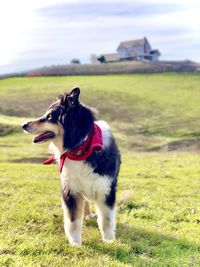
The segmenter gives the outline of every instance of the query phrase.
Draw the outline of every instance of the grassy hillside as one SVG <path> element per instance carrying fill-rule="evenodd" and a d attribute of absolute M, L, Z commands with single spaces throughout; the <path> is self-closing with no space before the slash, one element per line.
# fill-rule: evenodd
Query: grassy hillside
<path fill-rule="evenodd" d="M 200 243 L 199 239 L 200 231 L 199 186 L 200 158 L 197 153 L 200 136 L 200 107 L 199 103 L 200 95 L 200 75 L 194 74 L 171 74 L 167 74 L 107 76 L 28 78 L 14 78 L 0 81 L 0 246 L 0 266 L 26 267 L 91 266 L 121 267 L 130 266 L 138 267 L 145 266 L 163 267 L 168 266 L 200 266 Z M 20 124 L 32 117 L 41 115 L 56 96 L 68 90 L 75 85 L 79 85 L 81 89 L 81 100 L 99 110 L 99 118 L 108 120 L 112 127 L 122 153 L 122 165 L 119 177 L 117 200 L 117 229 L 116 234 L 117 240 L 112 244 L 104 244 L 101 239 L 96 220 L 85 221 L 83 227 L 83 246 L 79 249 L 70 247 L 64 234 L 57 166 L 44 166 L 40 163 L 48 156 L 46 145 L 31 145 L 32 136 L 21 132 Z M 163 153 L 164 150 L 178 148 L 178 152 Z"/>
<path fill-rule="evenodd" d="M 58 76 L 81 75 L 99 75 L 122 74 L 145 73 L 152 73 L 175 72 L 200 72 L 200 64 L 187 60 L 183 61 L 160 61 L 156 62 L 128 61 L 98 64 L 80 64 L 60 65 L 56 65 L 33 70 L 28 72 L 7 74 L 5 75 L 0 75 L 0 79 L 4 78 L 13 77 L 24 77 L 29 76 L 27 77 L 50 76 Z"/>
<path fill-rule="evenodd" d="M 158 149 L 167 143 L 170 149 L 181 147 L 191 146 L 195 143 L 198 148 L 200 136 L 200 119 L 199 121 L 200 107 L 199 103 L 200 93 L 199 87 L 200 81 L 200 74 L 141 74 L 140 75 L 102 76 L 63 77 L 35 78 L 14 78 L 0 81 L 0 112 L 9 116 L 14 116 L 33 117 L 41 115 L 55 97 L 60 94 L 67 91 L 75 85 L 81 86 L 81 100 L 87 104 L 96 107 L 99 111 L 99 117 L 106 119 L 111 123 L 121 146 L 123 148 L 133 151 L 145 151 Z M 0 124 L 2 120 L 0 116 Z M 181 142 L 179 147 L 179 140 Z"/>
<path fill-rule="evenodd" d="M 46 76 L 79 75 L 98 75 L 119 74 L 142 73 L 152 73 L 167 72 L 165 71 L 172 72 L 194 72 L 200 70 L 200 64 L 189 61 L 165 61 L 151 62 L 133 61 L 129 61 L 131 62 L 125 61 L 127 62 L 120 62 L 110 63 L 98 64 L 94 65 L 88 64 L 83 65 L 81 64 L 76 64 L 56 66 L 45 67 L 43 68 L 30 71 L 24 74 L 30 77 L 37 76 Z"/>

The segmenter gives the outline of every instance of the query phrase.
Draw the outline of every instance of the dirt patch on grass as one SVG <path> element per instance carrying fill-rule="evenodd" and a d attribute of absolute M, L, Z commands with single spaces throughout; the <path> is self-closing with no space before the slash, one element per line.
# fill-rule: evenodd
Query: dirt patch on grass
<path fill-rule="evenodd" d="M 0 136 L 4 136 L 10 134 L 14 132 L 19 132 L 20 129 L 21 128 L 15 125 L 8 124 L 2 123 L 0 123 Z"/>
<path fill-rule="evenodd" d="M 15 163 L 39 163 L 41 164 L 47 159 L 42 157 L 40 158 L 32 157 L 30 158 L 22 158 L 18 159 L 10 160 L 10 162 Z"/>
<path fill-rule="evenodd" d="M 1 145 L 0 143 L 0 147 L 7 148 L 13 148 L 17 146 L 15 145 L 7 145 L 5 144 Z"/>
<path fill-rule="evenodd" d="M 28 117 L 32 117 L 30 116 L 36 117 L 41 115 L 45 111 L 52 101 L 53 97 L 52 99 L 50 98 L 44 100 L 34 99 L 30 99 L 26 97 L 21 97 L 19 98 L 15 97 L 14 99 L 10 99 L 6 100 L 7 99 L 2 99 L 0 102 L 0 112 L 5 115 L 11 116 Z"/>
<path fill-rule="evenodd" d="M 180 140 L 176 141 L 170 142 L 160 146 L 161 147 L 156 147 L 149 150 L 150 151 L 164 152 L 167 151 L 200 151 L 200 140 Z"/>

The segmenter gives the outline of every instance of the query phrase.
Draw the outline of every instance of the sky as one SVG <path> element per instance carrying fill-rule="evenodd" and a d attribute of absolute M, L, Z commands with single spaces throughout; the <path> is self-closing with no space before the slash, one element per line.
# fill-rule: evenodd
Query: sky
<path fill-rule="evenodd" d="M 122 41 L 137 39 L 147 37 L 153 49 L 159 49 L 162 55 L 161 60 L 182 60 L 189 59 L 200 63 L 200 0 L 194 0 L 120 0 L 35 0 L 7 0 L 0 2 L 0 74 L 16 72 L 47 66 L 65 64 L 69 64 L 72 58 L 76 58 L 80 59 L 81 63 L 90 63 L 90 54 L 100 54 L 116 52 L 117 45 Z"/>

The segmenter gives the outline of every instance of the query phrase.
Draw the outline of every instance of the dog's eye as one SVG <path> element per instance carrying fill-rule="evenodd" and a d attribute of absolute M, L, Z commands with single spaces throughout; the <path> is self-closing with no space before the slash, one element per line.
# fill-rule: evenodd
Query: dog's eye
<path fill-rule="evenodd" d="M 53 119 L 52 115 L 48 115 L 47 118 L 48 121 L 52 121 Z"/>
<path fill-rule="evenodd" d="M 41 117 L 40 120 L 40 122 L 45 122 L 47 119 L 45 117 Z"/>
<path fill-rule="evenodd" d="M 54 113 L 56 112 L 52 112 L 52 113 L 48 115 L 46 119 L 47 119 L 47 121 L 52 123 L 56 123 L 58 118 L 57 119 L 57 114 Z"/>

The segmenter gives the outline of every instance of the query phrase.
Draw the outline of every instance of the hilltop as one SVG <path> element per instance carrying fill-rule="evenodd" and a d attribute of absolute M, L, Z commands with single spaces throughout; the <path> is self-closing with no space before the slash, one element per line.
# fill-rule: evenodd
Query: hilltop
<path fill-rule="evenodd" d="M 15 77 L 28 77 L 51 76 L 86 75 L 102 75 L 123 74 L 146 73 L 152 73 L 175 72 L 200 72 L 200 64 L 189 60 L 184 61 L 167 61 L 147 62 L 143 61 L 119 62 L 114 63 L 92 64 L 82 64 L 60 65 L 50 66 L 44 67 L 29 71 L 18 73 L 13 73 L 4 75 L 0 75 L 0 79 L 4 78 Z"/>

